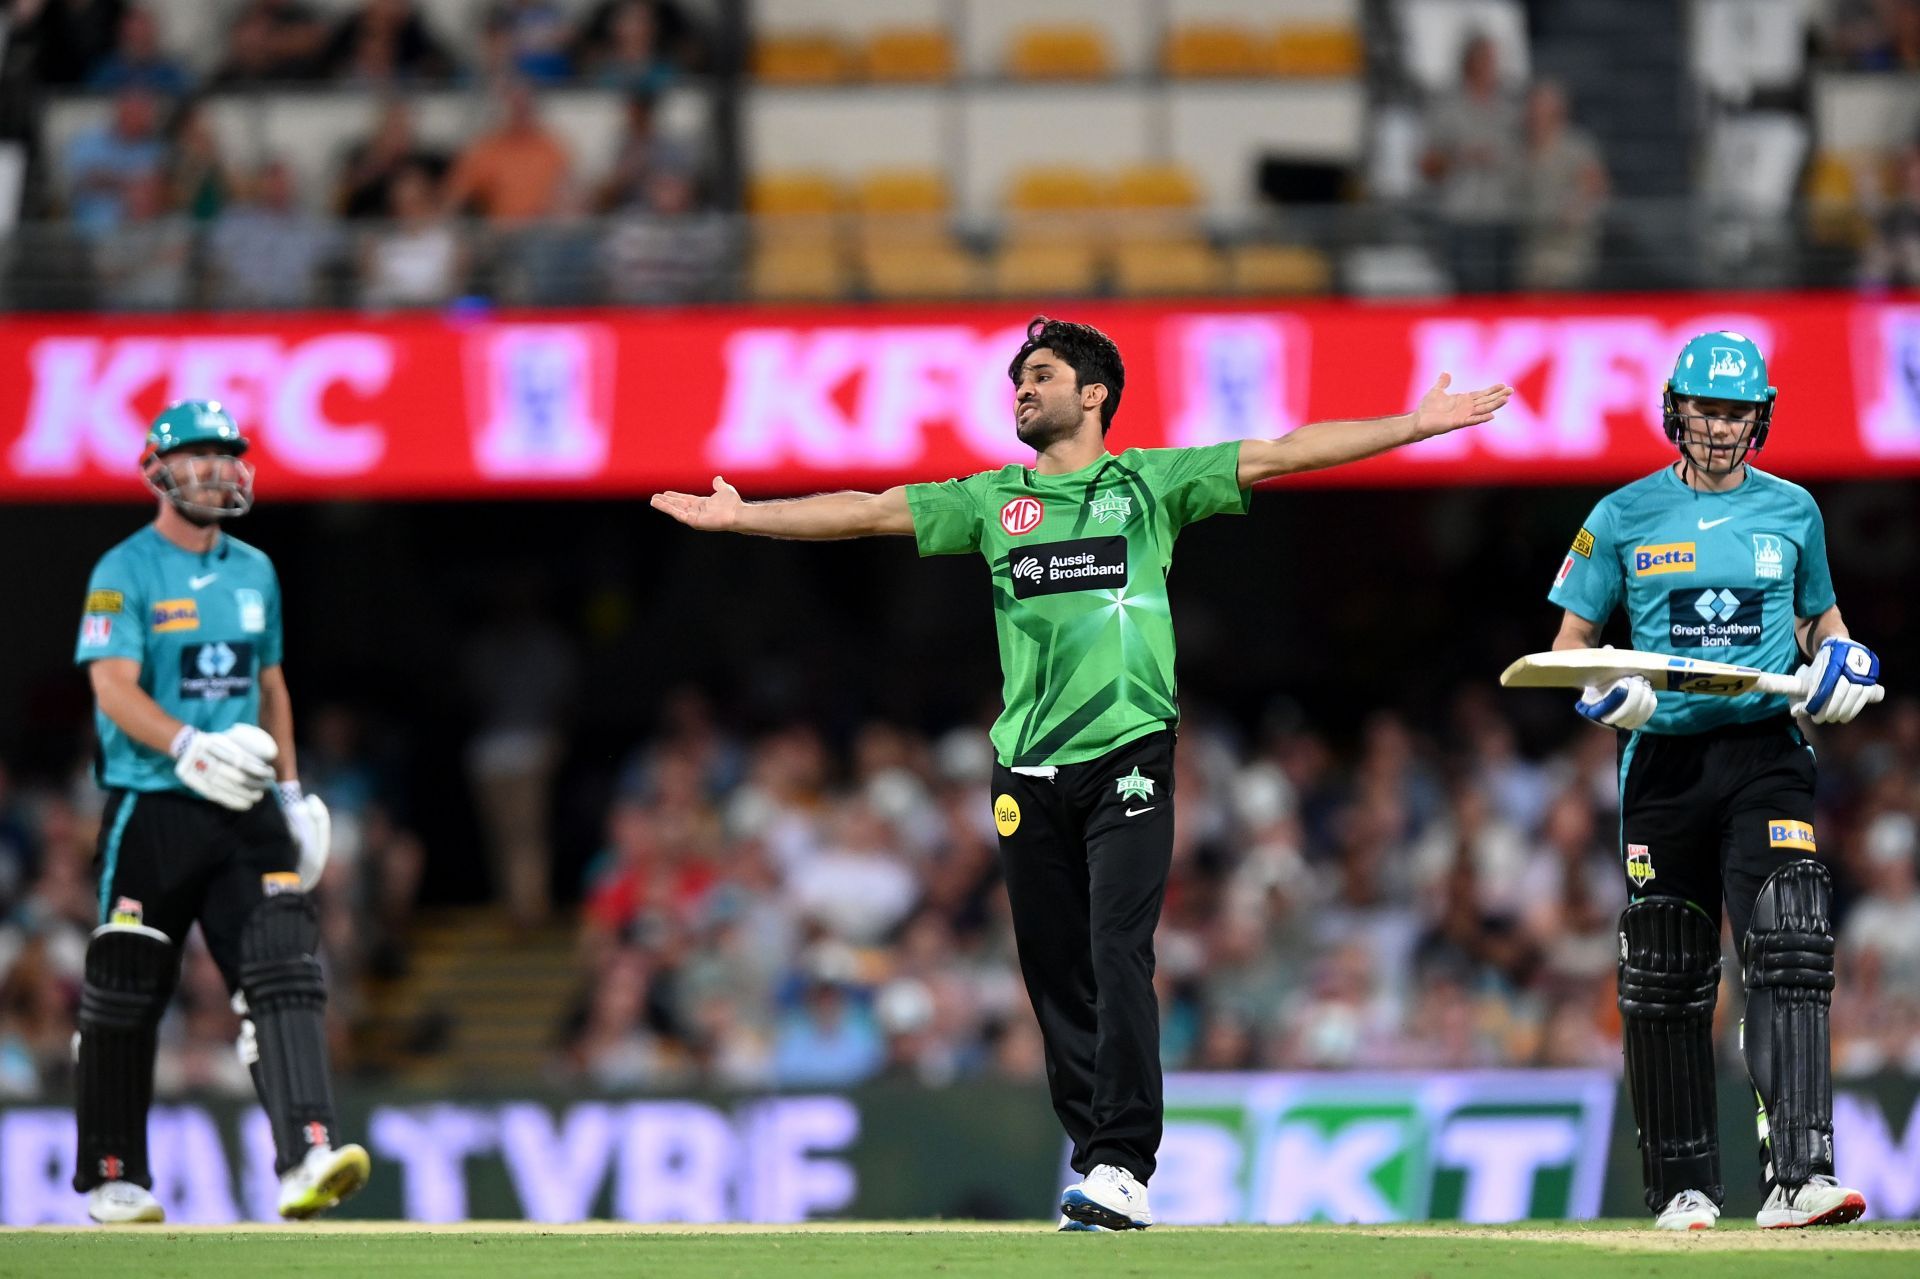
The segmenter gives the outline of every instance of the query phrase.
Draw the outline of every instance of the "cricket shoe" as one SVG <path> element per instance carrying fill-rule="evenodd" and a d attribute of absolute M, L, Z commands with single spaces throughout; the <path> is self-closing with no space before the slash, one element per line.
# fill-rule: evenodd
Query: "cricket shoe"
<path fill-rule="evenodd" d="M 1062 1214 L 1076 1221 L 1113 1230 L 1144 1229 L 1152 1226 L 1153 1220 L 1148 1204 L 1147 1188 L 1128 1171 L 1115 1165 L 1103 1164 L 1096 1166 L 1081 1182 L 1063 1190 L 1060 1206 Z"/>
<path fill-rule="evenodd" d="M 1678 1231 L 1704 1230 L 1713 1229 L 1720 1215 L 1720 1208 L 1705 1194 L 1696 1190 L 1685 1190 L 1672 1197 L 1656 1217 L 1655 1225 L 1658 1229 Z"/>
<path fill-rule="evenodd" d="M 91 1219 L 102 1224 L 159 1223 L 165 1220 L 164 1208 L 148 1189 L 127 1181 L 115 1180 L 98 1185 L 86 1193 L 87 1211 Z"/>
<path fill-rule="evenodd" d="M 364 1186 L 370 1176 L 370 1161 L 367 1152 L 359 1144 L 350 1144 L 336 1150 L 324 1145 L 312 1147 L 301 1163 L 282 1175 L 278 1206 L 279 1216 L 289 1220 L 305 1220 L 331 1208 L 348 1198 Z"/>
<path fill-rule="evenodd" d="M 1077 1221 L 1070 1217 L 1062 1215 L 1057 1226 L 1057 1232 L 1093 1232 L 1106 1233 L 1111 1232 L 1108 1227 L 1086 1222 Z"/>
<path fill-rule="evenodd" d="M 1858 1219 L 1866 1212 L 1867 1205 L 1863 1195 L 1858 1191 L 1838 1185 L 1833 1176 L 1815 1173 L 1805 1184 L 1792 1189 L 1778 1184 L 1774 1186 L 1756 1217 L 1756 1224 L 1761 1228 L 1772 1229 L 1844 1224 Z"/>

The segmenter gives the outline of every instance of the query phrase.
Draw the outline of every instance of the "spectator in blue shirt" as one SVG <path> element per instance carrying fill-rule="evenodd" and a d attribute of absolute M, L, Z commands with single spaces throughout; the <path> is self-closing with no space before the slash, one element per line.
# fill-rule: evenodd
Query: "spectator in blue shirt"
<path fill-rule="evenodd" d="M 72 220 L 86 233 L 97 236 L 111 233 L 124 219 L 128 189 L 159 174 L 166 162 L 166 146 L 158 131 L 158 105 L 151 94 L 140 88 L 122 90 L 114 102 L 110 121 L 100 127 L 77 134 L 66 145 L 64 164 Z"/>
<path fill-rule="evenodd" d="M 117 46 L 93 67 L 86 80 L 86 88 L 97 91 L 115 91 L 136 87 L 167 96 L 181 95 L 189 89 L 190 79 L 182 65 L 162 51 L 157 22 L 148 10 L 132 6 L 124 14 L 119 25 Z"/>

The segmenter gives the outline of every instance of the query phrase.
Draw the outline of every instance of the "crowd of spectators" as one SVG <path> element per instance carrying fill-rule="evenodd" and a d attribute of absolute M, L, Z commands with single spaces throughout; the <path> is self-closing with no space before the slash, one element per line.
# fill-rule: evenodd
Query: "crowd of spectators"
<path fill-rule="evenodd" d="M 1570 721 L 1565 741 L 1541 758 L 1522 754 L 1498 694 L 1474 687 L 1455 696 L 1447 723 L 1415 727 L 1390 710 L 1373 713 L 1348 747 L 1284 710 L 1251 739 L 1198 710 L 1182 725 L 1175 860 L 1157 945 L 1165 1065 L 1198 1070 L 1618 1066 L 1614 924 L 1626 894 L 1618 863 L 1614 736 Z M 921 1082 L 1041 1078 L 1039 1042 L 1012 948 L 988 792 L 990 748 L 979 723 L 931 735 L 872 721 L 837 745 L 808 722 L 745 738 L 721 722 L 700 692 L 681 690 L 624 764 L 605 814 L 605 844 L 577 887 L 579 980 L 574 1005 L 556 1020 L 550 1082 L 617 1090 L 726 1086 L 840 1086 L 887 1076 Z M 1899 700 L 1820 740 L 1820 856 L 1836 875 L 1841 976 L 1832 1016 L 1838 1074 L 1920 1069 L 1920 704 Z M 69 784 L 23 792 L 0 781 L 0 1095 L 39 1096 L 63 1078 L 87 931 L 98 914 L 89 872 L 99 799 L 78 772 Z M 402 971 L 426 852 L 397 816 L 393 780 L 354 714 L 329 705 L 304 721 L 303 774 L 335 811 L 335 856 L 321 890 L 339 1056 L 349 1071 L 363 978 Z M 247 1089 L 231 1051 L 235 1025 L 216 971 L 196 940 L 163 1036 L 162 1087 Z M 1739 972 L 1730 937 L 1720 1009 L 1722 1055 L 1738 1062 Z M 505 720 L 476 738 L 473 767 L 503 748 L 489 738 L 535 731 Z"/>

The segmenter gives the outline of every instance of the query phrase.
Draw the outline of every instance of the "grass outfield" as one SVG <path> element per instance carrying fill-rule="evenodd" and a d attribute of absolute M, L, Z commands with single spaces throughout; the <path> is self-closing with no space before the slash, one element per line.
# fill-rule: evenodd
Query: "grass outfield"
<path fill-rule="evenodd" d="M 800 1227 L 463 1224 L 455 1226 L 345 1222 L 309 1227 L 45 1229 L 0 1232 L 0 1276 L 181 1277 L 308 1275 L 340 1279 L 376 1275 L 530 1279 L 542 1275 L 696 1276 L 753 1279 L 792 1275 L 861 1279 L 911 1275 L 992 1279 L 1079 1274 L 1167 1279 L 1308 1272 L 1320 1276 L 1473 1276 L 1477 1279 L 1582 1279 L 1586 1276 L 1673 1276 L 1700 1279 L 1800 1276 L 1817 1267 L 1821 1278 L 1920 1275 L 1920 1225 L 1874 1224 L 1803 1231 L 1761 1232 L 1742 1222 L 1688 1235 L 1656 1232 L 1635 1221 L 1484 1227 L 1446 1225 L 1168 1228 L 1122 1234 L 1056 1234 L 1040 1223 L 841 1223 Z"/>

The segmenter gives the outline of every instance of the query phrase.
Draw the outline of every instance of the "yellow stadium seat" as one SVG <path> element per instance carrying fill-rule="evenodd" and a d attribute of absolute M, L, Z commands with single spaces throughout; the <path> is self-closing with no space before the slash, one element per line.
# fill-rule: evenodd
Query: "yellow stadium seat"
<path fill-rule="evenodd" d="M 1883 194 L 1886 188 L 1875 157 L 1855 152 L 1823 151 L 1816 155 L 1808 169 L 1806 186 L 1809 233 L 1818 244 L 1859 248 L 1871 235 L 1871 225 L 1864 209 L 1865 197 Z"/>
<path fill-rule="evenodd" d="M 1260 42 L 1254 34 L 1243 27 L 1221 24 L 1193 24 L 1176 28 L 1169 33 L 1163 51 L 1163 67 L 1168 75 L 1179 77 L 1246 77 L 1266 74 L 1268 70 Z"/>
<path fill-rule="evenodd" d="M 919 236 L 893 240 L 874 240 L 863 244 L 857 255 L 868 292 L 878 298 L 952 298 L 979 294 L 983 277 L 980 263 L 949 235 Z"/>
<path fill-rule="evenodd" d="M 1237 247 L 1228 254 L 1229 286 L 1234 292 L 1268 294 L 1317 294 L 1329 292 L 1332 281 L 1332 268 L 1326 257 L 1317 250 L 1302 246 L 1256 244 Z"/>
<path fill-rule="evenodd" d="M 1223 266 L 1219 255 L 1206 243 L 1193 239 L 1155 241 L 1143 240 L 1120 244 L 1114 256 L 1114 281 L 1117 292 L 1127 295 L 1158 294 L 1201 294 L 1219 291 L 1223 280 Z"/>
<path fill-rule="evenodd" d="M 1200 204 L 1200 190 L 1191 173 L 1175 164 L 1148 164 L 1128 167 L 1117 174 L 1109 190 L 1109 201 L 1113 207 L 1128 209 L 1190 209 Z"/>
<path fill-rule="evenodd" d="M 750 257 L 749 288 L 753 297 L 763 300 L 823 300 L 844 298 L 851 291 L 852 279 L 845 255 L 833 240 L 791 241 L 775 240 L 757 242 Z"/>
<path fill-rule="evenodd" d="M 991 261 L 990 281 L 993 292 L 1001 296 L 1083 296 L 1099 288 L 1103 272 L 1103 257 L 1096 244 L 1084 237 L 1061 237 L 1050 233 L 1032 236 L 1017 231 L 1000 248 Z"/>
<path fill-rule="evenodd" d="M 955 60 L 952 40 L 946 31 L 935 28 L 892 28 L 875 31 L 862 51 L 865 73 L 871 80 L 893 82 L 928 82 L 945 81 L 952 77 Z"/>
<path fill-rule="evenodd" d="M 825 215 L 839 212 L 845 203 L 842 189 L 835 178 L 826 173 L 814 171 L 760 173 L 750 178 L 747 197 L 747 209 L 754 214 L 779 215 Z"/>
<path fill-rule="evenodd" d="M 832 83 L 850 79 L 854 68 L 854 61 L 850 51 L 838 37 L 826 32 L 796 32 L 788 34 L 763 36 L 755 42 L 752 54 L 752 73 L 756 78 L 769 83 L 794 84 Z"/>
<path fill-rule="evenodd" d="M 1269 47 L 1268 68 L 1275 75 L 1306 77 L 1349 77 L 1359 75 L 1363 69 L 1364 53 L 1358 32 L 1350 26 L 1334 25 L 1303 25 L 1283 27 L 1275 33 Z"/>
<path fill-rule="evenodd" d="M 864 175 L 857 184 L 854 195 L 854 206 L 862 214 L 942 213 L 950 207 L 951 199 L 945 176 L 936 170 L 877 170 Z"/>
<path fill-rule="evenodd" d="M 1101 205 L 1103 183 L 1098 176 L 1088 170 L 1058 166 L 1022 170 L 1014 175 L 1009 185 L 1006 203 L 1012 210 L 1026 212 L 1057 212 L 1090 210 Z"/>
<path fill-rule="evenodd" d="M 1022 79 L 1102 79 L 1111 73 L 1111 64 L 1104 41 L 1097 28 L 1075 25 L 1037 25 L 1020 29 L 1012 38 L 1006 60 L 1007 74 Z"/>

